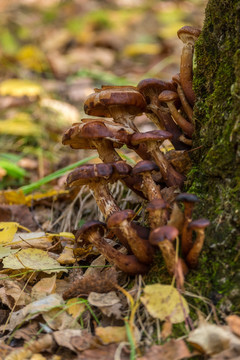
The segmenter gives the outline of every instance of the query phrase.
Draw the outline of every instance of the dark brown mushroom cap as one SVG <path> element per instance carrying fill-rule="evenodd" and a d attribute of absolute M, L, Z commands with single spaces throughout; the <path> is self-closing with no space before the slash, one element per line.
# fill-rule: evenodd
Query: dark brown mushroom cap
<path fill-rule="evenodd" d="M 198 197 L 196 195 L 188 193 L 180 193 L 180 194 L 176 196 L 175 200 L 179 202 L 185 202 L 194 203 L 199 201 Z"/>
<path fill-rule="evenodd" d="M 118 176 L 116 177 L 123 177 L 129 175 L 132 170 L 132 167 L 124 161 L 116 161 L 118 162 L 111 163 L 113 168 L 114 173 Z"/>
<path fill-rule="evenodd" d="M 165 91 L 161 92 L 158 98 L 159 101 L 162 102 L 173 102 L 179 99 L 178 93 L 174 91 L 167 90 L 163 90 Z"/>
<path fill-rule="evenodd" d="M 111 164 L 107 164 L 101 163 L 99 164 L 86 164 L 79 167 L 75 169 L 71 172 L 69 174 L 66 181 L 67 185 L 71 187 L 77 185 L 77 186 L 81 185 L 90 184 L 90 183 L 99 181 L 102 179 L 106 179 L 104 180 L 110 179 L 113 173 L 113 168 Z"/>
<path fill-rule="evenodd" d="M 150 232 L 149 242 L 153 245 L 159 245 L 157 244 L 163 241 L 166 240 L 172 241 L 178 236 L 179 232 L 177 228 L 172 226 L 167 225 L 165 226 L 159 227 L 155 229 Z"/>
<path fill-rule="evenodd" d="M 154 161 L 146 160 L 142 160 L 144 161 L 140 161 L 133 167 L 132 171 L 132 175 L 133 173 L 134 175 L 146 172 L 157 171 L 160 169 Z"/>
<path fill-rule="evenodd" d="M 128 220 L 130 221 L 134 218 L 135 214 L 135 212 L 134 211 L 130 209 L 126 209 L 118 212 L 113 213 L 108 219 L 107 222 L 107 227 L 110 228 L 118 227 L 124 220 Z"/>
<path fill-rule="evenodd" d="M 193 221 L 189 223 L 188 228 L 195 230 L 201 229 L 205 229 L 206 227 L 210 225 L 210 221 L 207 219 L 201 218 L 203 219 L 198 219 Z"/>
<path fill-rule="evenodd" d="M 106 139 L 112 141 L 114 147 L 119 148 L 124 144 L 128 144 L 130 140 L 130 136 L 133 132 L 122 126 L 114 126 L 109 123 L 105 123 L 96 119 L 88 119 L 92 120 L 85 123 L 79 123 L 75 124 L 64 133 L 62 141 L 63 145 L 69 145 L 75 149 L 96 149 L 95 142 L 93 142 L 97 140 Z"/>
<path fill-rule="evenodd" d="M 156 92 L 154 93 L 159 94 L 164 90 L 173 90 L 174 92 L 175 88 L 174 85 L 170 82 L 163 81 L 159 79 L 153 78 L 148 78 L 140 81 L 137 86 L 137 90 L 145 96 L 146 95 L 151 91 Z"/>
<path fill-rule="evenodd" d="M 110 89 L 102 90 L 102 91 L 98 93 L 99 101 L 102 105 L 106 107 L 106 108 L 110 106 L 123 106 L 129 114 L 133 115 L 137 115 L 141 113 L 145 110 L 146 106 L 146 102 L 142 94 L 136 90 L 134 89 L 129 89 L 118 87 L 117 87 Z"/>
<path fill-rule="evenodd" d="M 97 232 L 101 235 L 99 236 L 104 236 L 104 234 L 106 230 L 106 224 L 102 222 L 93 220 L 85 223 L 81 228 L 76 231 L 75 235 L 75 239 L 77 242 L 79 238 L 81 238 L 87 240 L 88 236 L 93 233 Z"/>
<path fill-rule="evenodd" d="M 179 38 L 184 43 L 186 43 L 190 41 L 194 43 L 197 39 L 201 33 L 201 30 L 190 26 L 184 26 L 178 30 L 177 34 Z"/>
<path fill-rule="evenodd" d="M 172 81 L 177 84 L 180 84 L 181 86 L 180 79 L 180 73 L 175 74 L 172 78 Z"/>
<path fill-rule="evenodd" d="M 155 199 L 153 200 L 147 204 L 146 209 L 147 212 L 149 212 L 161 209 L 165 209 L 169 208 L 169 204 L 168 204 L 162 199 Z"/>
<path fill-rule="evenodd" d="M 157 141 L 162 142 L 167 139 L 171 139 L 172 138 L 172 134 L 166 131 L 162 130 L 152 130 L 154 131 L 150 131 L 143 133 L 136 133 L 131 136 L 131 143 L 134 147 L 135 146 L 143 142 L 153 141 Z"/>
<path fill-rule="evenodd" d="M 93 116 L 106 117 L 112 117 L 108 109 L 103 104 L 99 102 L 99 93 L 91 93 L 86 99 L 84 103 L 84 112 L 89 115 Z"/>

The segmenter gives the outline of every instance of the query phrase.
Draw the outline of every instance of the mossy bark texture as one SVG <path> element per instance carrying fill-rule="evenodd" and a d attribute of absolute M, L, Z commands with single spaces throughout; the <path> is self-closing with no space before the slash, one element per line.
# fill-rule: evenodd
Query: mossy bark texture
<path fill-rule="evenodd" d="M 206 9 L 205 20 L 202 32 L 195 48 L 196 60 L 196 66 L 194 74 L 194 88 L 197 99 L 194 112 L 196 130 L 194 140 L 193 167 L 189 175 L 186 190 L 198 195 L 201 200 L 195 212 L 195 217 L 206 217 L 212 222 L 207 232 L 206 242 L 198 270 L 202 275 L 203 295 L 207 295 L 225 311 L 240 311 L 240 238 L 239 234 L 240 226 L 240 136 L 240 0 L 209 0 Z M 201 283 L 201 279 L 195 277 L 196 281 Z M 190 276 L 194 280 L 194 275 Z"/>

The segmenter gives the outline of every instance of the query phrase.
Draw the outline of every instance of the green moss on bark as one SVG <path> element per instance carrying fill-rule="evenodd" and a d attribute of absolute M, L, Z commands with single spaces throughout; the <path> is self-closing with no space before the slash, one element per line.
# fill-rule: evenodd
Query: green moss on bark
<path fill-rule="evenodd" d="M 201 260 L 200 270 L 204 275 L 201 281 L 203 288 L 203 295 L 213 297 L 217 302 L 221 303 L 224 310 L 240 310 L 240 255 L 238 259 L 240 248 L 240 149 L 239 145 L 240 137 L 240 0 L 210 0 L 207 6 L 204 27 L 196 46 L 196 68 L 194 76 L 194 89 L 197 97 L 197 101 L 194 110 L 196 130 L 194 140 L 194 148 L 201 147 L 193 153 L 193 168 L 189 175 L 186 190 L 196 194 L 200 197 L 201 201 L 195 212 L 196 217 L 208 217 L 212 223 L 207 232 L 206 244 Z M 193 283 L 199 276 L 197 272 L 189 276 Z"/>

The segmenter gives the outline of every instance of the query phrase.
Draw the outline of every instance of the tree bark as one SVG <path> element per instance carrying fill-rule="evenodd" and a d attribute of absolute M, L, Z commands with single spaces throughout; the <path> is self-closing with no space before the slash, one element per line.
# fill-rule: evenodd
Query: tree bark
<path fill-rule="evenodd" d="M 189 276 L 190 281 L 199 281 L 202 286 L 202 295 L 209 297 L 225 312 L 240 310 L 240 148 L 239 144 L 240 138 L 240 0 L 210 0 L 207 4 L 203 29 L 195 48 L 196 60 L 196 66 L 194 72 L 194 88 L 197 100 L 194 109 L 194 120 L 196 128 L 193 148 L 197 148 L 192 152 L 193 167 L 188 177 L 186 190 L 199 196 L 201 200 L 195 212 L 195 218 L 206 217 L 212 222 L 207 231 L 206 241 L 200 261 L 199 270 Z"/>

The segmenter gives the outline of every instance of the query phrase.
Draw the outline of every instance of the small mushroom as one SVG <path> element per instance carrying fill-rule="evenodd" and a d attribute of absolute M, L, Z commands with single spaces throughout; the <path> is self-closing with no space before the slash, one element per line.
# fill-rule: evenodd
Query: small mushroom
<path fill-rule="evenodd" d="M 132 226 L 131 223 L 132 220 L 135 215 L 134 211 L 127 209 L 129 210 L 124 210 L 113 213 L 107 220 L 107 227 L 110 229 L 119 229 L 127 240 L 130 247 L 133 253 L 137 258 L 141 262 L 145 264 L 151 263 L 153 256 L 153 249 L 149 242 L 145 238 L 140 237 L 135 227 Z"/>
<path fill-rule="evenodd" d="M 155 124 L 158 128 L 162 130 L 166 130 L 172 134 L 172 138 L 171 141 L 175 149 L 179 150 L 184 149 L 183 145 L 181 143 L 178 139 L 181 134 L 181 132 L 178 127 L 173 120 L 168 110 L 166 112 L 166 108 L 159 106 L 158 97 L 162 91 L 167 90 L 175 91 L 176 89 L 173 83 L 163 81 L 158 79 L 152 78 L 148 78 L 139 82 L 137 86 L 138 91 L 143 94 L 146 100 L 147 105 L 146 110 L 146 114 Z"/>
<path fill-rule="evenodd" d="M 192 108 L 188 102 L 188 100 L 187 100 L 180 82 L 180 74 L 177 74 L 173 76 L 172 79 L 177 86 L 177 91 L 179 98 L 180 98 L 183 109 L 188 117 L 189 121 L 192 122 L 193 113 L 193 109 Z"/>
<path fill-rule="evenodd" d="M 99 221 L 89 221 L 82 226 L 76 233 L 75 237 L 77 242 L 80 239 L 87 241 L 94 245 L 103 256 L 111 263 L 117 266 L 121 270 L 130 275 L 141 274 L 148 272 L 148 265 L 140 263 L 134 255 L 126 255 L 117 250 L 110 246 L 104 238 L 104 234 L 106 230 L 106 225 Z"/>
<path fill-rule="evenodd" d="M 100 159 L 105 163 L 123 161 L 119 155 L 114 149 L 129 143 L 129 137 L 134 131 L 129 128 L 124 128 L 120 123 L 118 127 L 112 123 L 105 123 L 96 119 L 89 119 L 86 123 L 84 118 L 82 123 L 73 124 L 64 134 L 62 142 L 65 145 L 69 145 L 75 149 L 97 149 Z M 137 191 L 133 184 L 141 184 L 141 178 L 137 176 L 127 176 L 120 180 L 140 196 L 144 197 L 141 191 Z"/>
<path fill-rule="evenodd" d="M 197 235 L 196 239 L 192 247 L 187 255 L 186 260 L 190 268 L 196 268 L 198 264 L 198 259 L 204 243 L 205 233 L 205 228 L 210 225 L 210 224 L 209 220 L 205 219 L 199 219 L 191 222 L 189 224 L 188 228 L 196 231 Z"/>
<path fill-rule="evenodd" d="M 176 185 L 178 186 L 182 186 L 185 178 L 182 174 L 178 173 L 172 166 L 165 158 L 163 154 L 160 150 L 159 147 L 164 140 L 173 138 L 169 132 L 162 130 L 155 130 L 142 133 L 136 133 L 131 136 L 131 142 L 135 147 L 143 142 L 147 144 L 147 148 L 152 157 L 158 166 L 165 182 L 168 186 L 172 186 Z"/>
<path fill-rule="evenodd" d="M 166 225 L 166 226 L 159 227 L 151 231 L 150 234 L 149 241 L 152 245 L 159 246 L 159 247 L 161 251 L 168 271 L 170 275 L 174 275 L 176 270 L 176 253 L 173 245 L 173 241 L 175 240 L 178 235 L 178 231 L 176 227 Z M 186 265 L 182 259 L 181 258 L 181 262 L 183 273 L 184 274 L 186 274 L 188 270 Z"/>
<path fill-rule="evenodd" d="M 140 189 L 144 194 L 146 198 L 150 201 L 156 198 L 162 198 L 159 186 L 155 183 L 152 177 L 151 172 L 154 171 L 158 171 L 159 169 L 155 162 L 151 161 L 144 160 L 139 162 L 133 167 L 132 172 L 133 175 L 141 175 L 142 177 L 142 181 Z"/>
<path fill-rule="evenodd" d="M 192 216 L 194 205 L 195 203 L 199 201 L 197 196 L 193 194 L 187 193 L 182 193 L 178 195 L 177 195 L 175 200 L 178 202 L 182 202 L 184 205 L 184 219 L 181 237 L 181 244 L 182 252 L 183 256 L 186 256 L 190 250 L 193 244 L 192 239 L 192 230 L 193 229 L 189 228 L 189 224 L 192 220 Z"/>
<path fill-rule="evenodd" d="M 195 100 L 195 95 L 193 89 L 192 83 L 193 77 L 193 59 L 194 45 L 200 34 L 202 30 L 189 26 L 184 26 L 178 30 L 177 34 L 180 39 L 184 45 L 182 51 L 180 67 L 180 80 L 185 96 L 193 107 Z"/>
<path fill-rule="evenodd" d="M 169 109 L 174 120 L 180 127 L 186 135 L 187 135 L 191 138 L 194 131 L 194 127 L 192 123 L 188 122 L 178 111 L 174 104 L 175 100 L 179 97 L 177 93 L 173 91 L 165 90 L 160 94 L 158 98 L 160 102 L 165 102 L 169 108 Z"/>
<path fill-rule="evenodd" d="M 166 225 L 168 220 L 168 210 L 169 206 L 164 200 L 160 198 L 156 198 L 149 202 L 146 207 L 146 211 L 147 211 L 151 229 L 153 229 Z"/>

